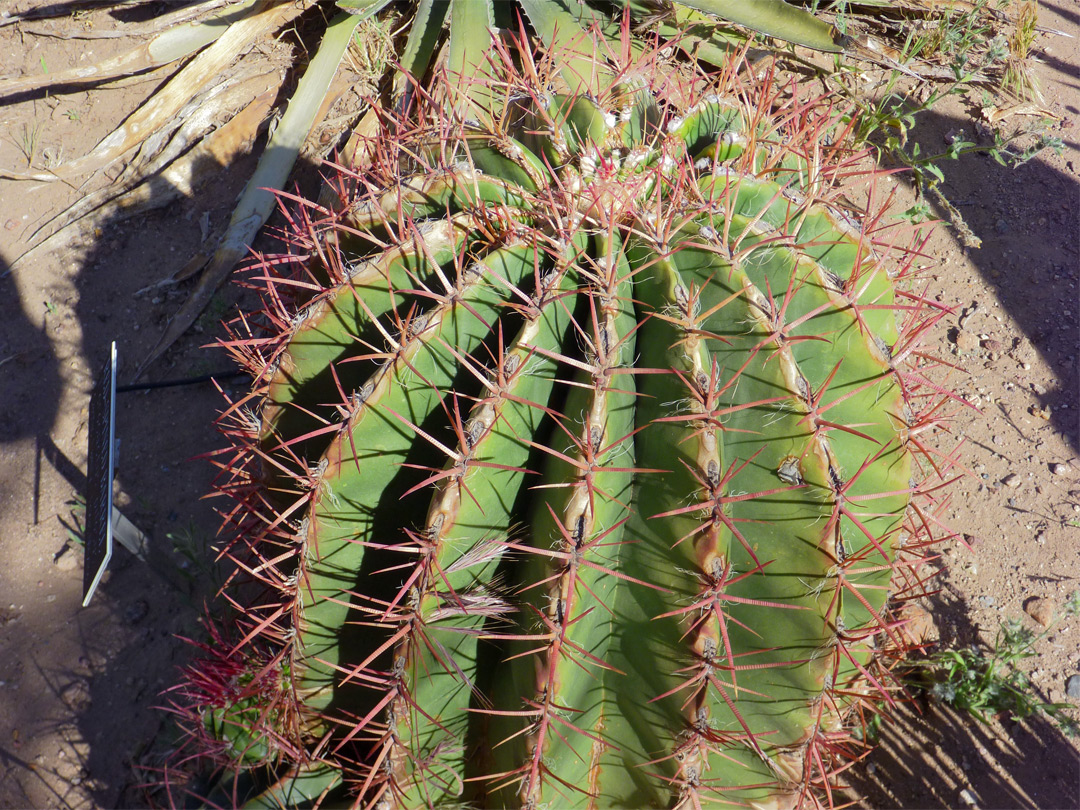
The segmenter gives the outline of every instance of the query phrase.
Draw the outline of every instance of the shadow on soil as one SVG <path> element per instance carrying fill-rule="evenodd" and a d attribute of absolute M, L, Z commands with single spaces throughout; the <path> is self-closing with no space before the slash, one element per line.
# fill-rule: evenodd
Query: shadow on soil
<path fill-rule="evenodd" d="M 231 376 L 231 364 L 224 352 L 205 348 L 223 334 L 220 324 L 242 300 L 245 311 L 255 306 L 237 286 L 227 284 L 184 338 L 153 364 L 138 383 L 163 386 L 117 394 L 117 435 L 122 437 L 117 470 L 118 484 L 127 495 L 129 516 L 153 538 L 148 560 L 139 560 L 122 550 L 99 599 L 111 613 L 111 623 L 123 627 L 92 680 L 90 706 L 76 718 L 80 732 L 90 743 L 85 769 L 98 780 L 94 799 L 103 806 L 165 805 L 168 800 L 153 786 L 178 737 L 172 715 L 161 709 L 172 701 L 166 691 L 178 681 L 178 670 L 198 652 L 182 639 L 206 640 L 199 622 L 224 578 L 212 548 L 221 520 L 214 512 L 229 506 L 222 498 L 205 501 L 217 472 L 212 461 L 191 459 L 224 446 L 214 422 L 225 404 L 216 386 L 234 398 L 249 385 L 247 378 Z M 120 384 L 128 383 L 196 282 L 164 284 L 136 293 L 167 278 L 204 246 L 198 223 L 206 208 L 212 208 L 212 222 L 227 223 L 232 204 L 253 168 L 251 159 L 222 176 L 223 168 L 215 166 L 220 187 L 208 199 L 185 200 L 130 223 L 110 223 L 103 226 L 107 239 L 89 251 L 79 277 L 80 297 L 79 315 L 87 354 L 100 357 L 115 337 L 121 358 Z M 224 371 L 213 380 L 178 386 L 170 382 L 199 379 Z M 116 288 L 116 296 L 102 296 L 101 288 Z"/>
<path fill-rule="evenodd" d="M 924 810 L 972 807 L 982 810 L 1080 808 L 1080 757 L 1075 744 L 1042 714 L 1019 722 L 1004 717 L 986 725 L 971 715 L 930 698 L 925 692 L 912 692 L 912 700 L 900 705 L 882 725 L 878 745 L 864 765 L 845 774 L 860 807 L 870 809 L 903 808 Z M 972 623 L 962 595 L 949 581 L 947 568 L 938 575 L 939 592 L 927 600 L 928 608 L 942 626 L 942 638 L 937 648 L 958 649 L 979 642 L 980 636 L 993 638 L 996 628 L 980 628 Z"/>
<path fill-rule="evenodd" d="M 199 205 L 187 201 L 135 220 L 99 222 L 101 234 L 81 256 L 38 258 L 35 272 L 46 274 L 48 285 L 75 291 L 45 315 L 45 329 L 38 328 L 20 302 L 18 275 L 27 268 L 0 266 L 0 296 L 9 303 L 0 322 L 0 459 L 26 464 L 28 442 L 34 451 L 33 493 L 27 492 L 28 473 L 0 464 L 0 504 L 29 503 L 27 520 L 41 546 L 35 554 L 57 563 L 66 597 L 52 605 L 28 603 L 18 612 L 0 609 L 0 629 L 9 663 L 0 662 L 0 675 L 11 687 L 32 675 L 45 689 L 4 691 L 3 722 L 21 736 L 0 743 L 0 806 L 80 806 L 88 789 L 95 807 L 146 807 L 143 783 L 167 746 L 153 747 L 167 724 L 161 693 L 176 682 L 176 670 L 189 658 L 189 647 L 176 634 L 198 637 L 197 620 L 215 588 L 210 543 L 220 522 L 203 498 L 209 492 L 213 471 L 209 463 L 189 461 L 222 445 L 213 425 L 223 401 L 210 383 L 117 394 L 116 409 L 117 463 L 114 489 L 120 511 L 150 538 L 145 561 L 116 546 L 108 571 L 88 608 L 78 607 L 83 566 L 79 517 L 60 504 L 86 500 L 85 427 L 58 429 L 65 386 L 85 410 L 93 376 L 98 375 L 111 341 L 116 340 L 120 356 L 118 383 L 128 382 L 187 293 L 187 286 L 166 285 L 143 294 L 136 292 L 169 276 L 200 248 Z M 216 315 L 223 315 L 240 294 L 232 289 L 214 302 L 212 313 L 146 374 L 148 381 L 195 377 L 230 365 L 225 356 L 201 349 L 217 332 Z M 250 164 L 225 176 L 216 166 L 220 192 L 212 201 L 215 221 L 224 222 Z M 22 755 L 33 738 L 56 739 L 58 747 L 28 760 Z M 71 371 L 58 365 L 58 347 L 75 332 L 81 339 L 60 349 L 72 358 Z M 77 319 L 77 329 L 60 338 L 61 318 Z M 72 647 L 70 655 L 57 656 L 56 648 Z M 44 600 L 43 590 L 29 595 Z"/>
<path fill-rule="evenodd" d="M 993 320 L 986 289 L 1000 300 L 1000 315 L 1013 319 L 1023 337 L 993 358 L 987 350 L 959 361 L 967 371 L 981 363 L 1007 378 L 1023 380 L 1022 362 L 1034 351 L 1052 370 L 1053 385 L 1045 389 L 1026 387 L 1054 428 L 1074 450 L 1080 449 L 1080 425 L 1077 408 L 1078 372 L 1077 355 L 1080 347 L 1080 184 L 1038 159 L 1013 169 L 1004 168 L 985 155 L 975 154 L 939 164 L 946 177 L 941 189 L 983 245 L 965 250 L 986 284 L 968 299 L 955 301 L 957 314 L 977 301 L 976 313 Z M 985 726 L 972 716 L 921 695 L 900 707 L 882 727 L 880 747 L 871 754 L 868 767 L 852 769 L 846 776 L 863 808 L 887 808 L 1080 808 L 1080 752 L 1057 726 L 1040 715 L 1021 722 L 1004 719 Z M 927 601 L 943 630 L 942 647 L 957 648 L 979 642 L 980 628 L 972 624 L 963 595 L 950 584 L 945 570 L 937 583 L 941 591 Z M 932 112 L 921 115 L 910 138 L 922 144 L 924 155 L 946 150 L 946 135 L 963 132 L 966 140 L 975 140 L 972 118 L 954 118 Z M 973 318 L 973 332 L 996 331 L 997 323 Z M 982 628 L 982 638 L 993 638 L 997 628 Z M 948 213 L 938 206 L 934 214 L 948 223 Z"/>
<path fill-rule="evenodd" d="M 1080 426 L 1076 395 L 1079 386 L 1077 356 L 1080 349 L 1080 187 L 1076 175 L 1080 169 L 1071 165 L 1073 176 L 1057 171 L 1038 158 L 1012 169 L 1000 166 L 989 155 L 978 153 L 938 164 L 946 177 L 941 189 L 982 243 L 981 247 L 964 249 L 1004 311 L 1017 325 L 1024 338 L 1052 370 L 1053 385 L 1043 392 L 1029 387 L 1056 430 L 1076 450 L 1080 450 Z M 960 134 L 967 140 L 977 141 L 973 120 L 948 117 L 932 112 L 920 116 L 911 138 L 923 145 L 924 155 L 946 151 L 948 136 Z M 1023 378 L 1022 362 L 1027 354 L 1023 345 L 1005 345 L 995 359 L 984 350 L 963 362 L 982 363 L 1008 377 Z M 986 299 L 978 301 L 969 329 L 977 333 L 997 328 Z M 976 298 L 954 302 L 958 309 L 970 306 Z M 938 206 L 934 213 L 948 223 L 948 213 Z M 1077 141 L 1065 139 L 1067 148 L 1077 149 Z"/>

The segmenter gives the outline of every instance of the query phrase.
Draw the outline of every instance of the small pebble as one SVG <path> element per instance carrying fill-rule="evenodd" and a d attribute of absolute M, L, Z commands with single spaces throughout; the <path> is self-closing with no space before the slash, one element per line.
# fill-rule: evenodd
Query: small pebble
<path fill-rule="evenodd" d="M 1049 468 L 1051 473 L 1055 475 L 1066 475 L 1069 470 L 1069 465 L 1062 463 L 1052 463 Z"/>
<path fill-rule="evenodd" d="M 974 334 L 962 329 L 957 329 L 954 341 L 958 349 L 962 352 L 975 352 L 979 347 L 979 338 Z"/>
<path fill-rule="evenodd" d="M 124 618 L 127 623 L 132 624 L 136 624 L 142 620 L 149 612 L 149 606 L 145 599 L 138 599 L 127 606 L 124 610 Z"/>
<path fill-rule="evenodd" d="M 1080 674 L 1074 674 L 1067 679 L 1066 686 L 1066 693 L 1069 698 L 1080 698 Z"/>
<path fill-rule="evenodd" d="M 1054 605 L 1052 601 L 1048 599 L 1040 597 L 1034 597 L 1027 600 L 1024 604 L 1024 609 L 1027 614 L 1040 625 L 1045 628 L 1049 626 L 1053 619 L 1054 613 Z"/>
<path fill-rule="evenodd" d="M 74 550 L 69 548 L 58 556 L 54 558 L 54 565 L 61 571 L 70 571 L 74 570 L 78 567 L 82 557 Z"/>
<path fill-rule="evenodd" d="M 965 788 L 960 791 L 960 800 L 964 806 L 973 809 L 977 808 L 976 800 L 971 791 Z"/>
<path fill-rule="evenodd" d="M 994 606 L 996 602 L 996 598 L 991 595 L 979 596 L 979 600 L 983 606 L 989 608 Z"/>
<path fill-rule="evenodd" d="M 926 609 L 912 602 L 903 604 L 899 612 L 899 618 L 903 623 L 903 633 L 913 642 L 920 645 L 937 641 L 939 634 L 932 615 Z"/>
<path fill-rule="evenodd" d="M 1021 485 L 1022 481 L 1019 475 L 1015 473 L 1010 473 L 1002 479 L 1002 484 L 1013 489 L 1017 488 Z"/>

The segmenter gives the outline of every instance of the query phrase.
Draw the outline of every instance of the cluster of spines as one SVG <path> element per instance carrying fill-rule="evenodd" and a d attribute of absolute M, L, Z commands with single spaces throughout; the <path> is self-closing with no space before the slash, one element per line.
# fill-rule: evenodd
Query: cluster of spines
<path fill-rule="evenodd" d="M 627 519 L 628 499 L 616 497 L 606 479 L 656 471 L 598 463 L 598 458 L 613 455 L 644 426 L 627 425 L 611 431 L 609 399 L 641 397 L 622 389 L 612 380 L 631 374 L 619 364 L 627 360 L 625 342 L 635 337 L 640 325 L 626 306 L 634 299 L 624 245 L 615 228 L 586 238 L 597 240 L 592 260 L 579 261 L 571 289 L 587 298 L 589 317 L 580 325 L 571 318 L 563 337 L 586 347 L 584 360 L 526 341 L 504 343 L 500 334 L 493 362 L 486 371 L 459 350 L 450 353 L 475 376 L 488 395 L 470 405 L 448 391 L 442 405 L 457 437 L 457 448 L 441 443 L 402 413 L 392 415 L 417 441 L 434 443 L 449 460 L 443 469 L 431 469 L 419 486 L 430 486 L 437 492 L 423 527 L 410 535 L 410 541 L 370 539 L 362 542 L 368 547 L 416 559 L 401 565 L 403 586 L 388 599 L 372 601 L 366 609 L 372 624 L 390 630 L 390 636 L 358 664 L 319 663 L 345 681 L 358 681 L 384 695 L 366 715 L 321 722 L 324 732 L 339 724 L 352 726 L 318 751 L 322 757 L 346 756 L 348 743 L 358 737 L 378 752 L 366 755 L 359 782 L 362 794 L 396 793 L 396 801 L 427 798 L 409 793 L 418 786 L 438 785 L 443 778 L 437 762 L 419 756 L 407 741 L 416 736 L 415 721 L 431 723 L 401 662 L 423 656 L 471 689 L 468 679 L 428 637 L 424 628 L 446 609 L 475 616 L 487 637 L 527 645 L 521 656 L 542 661 L 533 682 L 537 696 L 517 717 L 524 719 L 523 739 L 530 754 L 524 765 L 495 774 L 496 783 L 513 785 L 524 803 L 536 802 L 543 785 L 559 781 L 545 766 L 544 735 L 579 736 L 589 741 L 590 757 L 599 757 L 599 735 L 567 719 L 568 708 L 558 703 L 552 679 L 559 665 L 609 669 L 570 639 L 568 631 L 583 620 L 573 607 L 583 567 L 627 577 L 603 562 L 611 553 L 604 544 L 612 527 Z M 675 538 L 701 552 L 695 563 L 700 587 L 692 604 L 657 617 L 686 618 L 691 665 L 677 691 L 684 693 L 685 728 L 670 759 L 678 761 L 672 781 L 687 804 L 695 805 L 710 793 L 706 752 L 722 754 L 734 743 L 748 747 L 772 762 L 761 748 L 771 744 L 740 719 L 741 731 L 720 733 L 709 724 L 702 693 L 710 687 L 738 717 L 730 694 L 739 694 L 738 673 L 757 665 L 738 661 L 729 644 L 725 606 L 750 599 L 729 593 L 729 587 L 770 564 L 757 559 L 729 512 L 733 502 L 772 495 L 807 483 L 799 466 L 777 467 L 782 486 L 748 495 L 725 494 L 725 488 L 741 469 L 735 462 L 722 470 L 713 432 L 724 429 L 731 407 L 718 406 L 720 394 L 738 385 L 744 366 L 725 379 L 716 361 L 710 362 L 697 345 L 713 336 L 701 324 L 700 286 L 675 282 L 666 303 L 650 315 L 675 333 L 689 364 L 670 355 L 666 364 L 638 371 L 639 380 L 653 374 L 677 378 L 686 411 L 653 420 L 677 424 L 699 450 L 684 471 L 701 500 L 684 509 L 644 517 L 663 519 L 679 514 L 708 514 L 692 533 Z M 577 370 L 577 379 L 563 381 L 571 389 L 570 402 L 561 414 L 551 414 L 568 441 L 568 453 L 542 452 L 559 457 L 565 468 L 563 479 L 544 485 L 554 492 L 572 491 L 562 515 L 542 497 L 540 521 L 550 520 L 562 542 L 554 549 L 530 547 L 512 538 L 489 537 L 456 559 L 441 554 L 449 517 L 468 496 L 468 473 L 487 465 L 476 458 L 501 417 L 501 404 L 514 397 L 513 384 L 523 366 L 544 362 Z M 225 464 L 235 480 L 226 485 L 248 511 L 242 528 L 247 539 L 234 549 L 233 557 L 248 573 L 279 594 L 280 606 L 271 601 L 260 613 L 246 606 L 247 626 L 238 649 L 256 637 L 278 643 L 284 657 L 309 618 L 305 614 L 303 555 L 319 555 L 319 539 L 301 516 L 327 493 L 328 464 L 310 468 L 292 449 L 293 439 L 269 448 L 264 424 L 255 435 L 244 403 L 231 408 L 242 453 Z M 860 690 L 844 695 L 846 685 L 837 682 L 841 669 L 856 670 L 887 698 L 890 686 L 868 669 L 870 658 L 847 647 L 890 629 L 889 619 L 867 604 L 874 619 L 867 629 L 849 638 L 839 622 L 835 628 L 836 645 L 821 665 L 827 687 L 817 705 L 821 716 L 811 736 L 785 767 L 770 765 L 781 782 L 826 782 L 844 742 L 835 719 L 864 696 Z M 514 630 L 491 631 L 489 622 L 507 612 L 507 595 L 494 592 L 456 593 L 449 576 L 472 565 L 493 567 L 507 550 L 527 555 L 530 564 L 556 573 L 532 578 L 533 586 L 522 595 L 544 631 L 531 642 L 517 640 Z M 717 200 L 708 200 L 723 222 L 699 230 L 694 248 L 705 249 L 714 240 L 727 247 L 714 249 L 722 264 L 732 267 L 774 243 L 783 248 L 792 231 L 792 222 L 762 224 L 764 212 L 783 200 L 791 211 L 807 213 L 815 202 L 783 193 L 784 184 L 772 185 L 772 198 L 734 239 L 729 230 L 733 217 L 723 201 L 735 199 L 728 182 Z M 446 313 L 439 310 L 463 302 L 471 279 L 480 277 L 461 265 L 458 279 L 435 295 L 422 279 L 409 276 L 415 289 L 427 290 L 437 304 L 422 317 L 417 309 L 397 318 L 394 333 L 386 335 L 394 357 L 381 358 L 382 369 L 408 368 L 408 347 L 422 340 Z M 296 332 L 282 285 L 296 286 L 296 280 L 277 282 L 267 266 L 271 336 L 264 341 L 239 337 L 231 344 L 267 385 L 284 346 L 281 336 Z M 772 291 L 733 293 L 722 305 L 741 298 L 751 303 L 746 320 L 757 328 L 758 351 L 782 358 L 790 343 L 801 340 L 788 333 L 809 315 L 789 324 L 783 311 L 795 288 L 789 287 L 778 305 Z M 508 300 L 524 319 L 523 334 L 539 321 L 541 311 L 553 312 L 565 303 L 563 294 L 551 290 L 570 278 L 565 261 L 560 272 L 533 279 L 531 296 L 523 283 L 504 282 Z M 299 223 L 294 232 L 308 254 L 320 253 L 319 265 L 341 284 L 353 274 L 324 232 L 335 227 L 335 214 L 323 211 L 328 223 Z M 923 302 L 917 299 L 889 359 L 909 403 L 918 401 L 929 385 L 922 371 L 906 372 L 899 369 L 897 343 L 909 354 L 926 324 Z M 325 433 L 340 448 L 351 439 L 350 426 L 377 397 L 375 385 L 365 386 L 360 396 L 337 383 L 341 421 L 305 433 L 304 441 Z M 367 212 L 377 207 L 392 241 L 426 244 L 423 226 L 408 218 L 386 222 L 408 209 L 399 190 L 366 204 Z M 905 306 L 860 301 L 864 261 L 856 259 L 856 273 L 840 283 L 836 274 L 819 268 L 816 283 L 833 295 L 846 297 L 856 315 L 880 306 L 891 315 Z M 858 433 L 858 426 L 829 422 L 820 398 L 830 379 L 815 391 L 805 381 L 787 380 L 787 390 L 797 392 L 803 401 L 802 416 L 816 434 L 836 430 Z M 823 552 L 833 558 L 828 572 L 837 581 L 833 601 L 845 590 L 862 603 L 859 587 L 844 577 L 880 549 L 872 542 L 850 555 L 840 543 Z M 847 504 L 875 498 L 874 494 L 850 496 L 845 492 L 862 469 L 844 480 L 830 467 L 825 475 L 835 494 L 824 535 L 855 515 Z M 662 257 L 695 217 L 676 207 L 653 216 L 669 230 L 662 239 L 635 239 Z M 715 550 L 716 536 L 728 531 L 753 559 L 752 568 L 735 573 L 726 557 Z M 752 174 L 781 174 L 783 169 L 758 162 L 769 151 L 751 147 L 754 172 L 736 177 L 735 184 L 756 182 Z M 259 485 L 268 479 L 297 482 L 289 498 L 266 497 Z M 918 564 L 914 558 L 890 563 L 887 556 L 875 566 L 904 576 Z M 460 189 L 475 178 L 448 165 L 440 180 Z M 909 435 L 938 421 L 938 409 L 924 408 L 923 423 L 907 425 Z M 614 510 L 606 525 L 596 523 L 597 498 Z M 911 537 L 927 538 L 930 520 L 906 527 Z M 585 232 L 568 229 L 563 221 L 562 244 L 572 245 Z M 586 784 L 557 783 L 555 793 L 596 788 Z M 387 386 L 400 384 L 401 379 L 386 371 L 375 374 Z M 855 255 L 870 254 L 862 230 Z M 654 273 L 668 259 L 661 259 L 636 273 Z M 253 457 L 271 471 L 253 475 Z M 430 198 L 430 183 L 414 199 L 420 203 Z M 429 753 L 434 759 L 450 753 L 436 745 Z M 603 599 L 583 613 L 604 612 Z M 734 407 L 757 408 L 770 404 L 764 400 Z M 523 404 L 542 413 L 542 403 L 527 400 Z M 797 162 L 804 166 L 818 163 L 810 156 Z M 640 231 L 651 219 L 638 216 Z M 789 371 L 792 364 L 782 359 L 775 361 Z M 815 190 L 823 185 L 820 177 L 809 185 Z M 948 455 L 938 470 L 953 465 Z M 904 549 L 917 550 L 918 542 L 908 542 Z M 350 217 L 356 222 L 358 207 L 353 204 Z M 710 618 L 688 619 L 695 611 Z M 670 177 L 656 184 L 670 189 Z M 924 486 L 913 494 L 934 494 Z M 808 283 L 793 276 L 792 285 Z M 729 169 L 714 175 L 732 177 Z M 505 717 L 498 709 L 481 709 Z M 791 607 L 765 600 L 772 607 Z M 584 223 L 594 232 L 598 223 Z"/>

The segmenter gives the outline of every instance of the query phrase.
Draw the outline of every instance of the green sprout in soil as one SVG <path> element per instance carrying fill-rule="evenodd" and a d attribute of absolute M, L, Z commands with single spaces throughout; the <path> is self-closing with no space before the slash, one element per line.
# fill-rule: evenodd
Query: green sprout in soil
<path fill-rule="evenodd" d="M 1067 703 L 1051 703 L 1043 700 L 1026 672 L 1019 668 L 1020 662 L 1036 656 L 1035 645 L 1055 628 L 1063 617 L 1080 615 L 1080 589 L 1068 599 L 1064 610 L 1038 635 L 1023 625 L 1021 619 L 1012 619 L 1002 622 L 993 645 L 988 651 L 973 645 L 959 649 L 945 649 L 934 653 L 913 672 L 912 683 L 928 689 L 930 696 L 955 708 L 969 713 L 980 722 L 987 723 L 995 716 L 1004 715 L 1016 721 L 1042 716 L 1050 720 L 1069 738 L 1080 737 L 1080 724 L 1072 713 L 1073 707 Z"/>
<path fill-rule="evenodd" d="M 85 547 L 85 524 L 86 506 L 85 497 L 79 493 L 75 493 L 71 499 L 65 502 L 69 510 L 69 519 L 60 518 L 61 525 L 64 527 L 66 535 L 66 546 L 83 551 Z"/>
<path fill-rule="evenodd" d="M 32 167 L 37 155 L 40 143 L 41 125 L 39 121 L 35 121 L 31 124 L 23 124 L 21 136 L 16 140 L 13 141 L 26 160 L 28 169 Z"/>
<path fill-rule="evenodd" d="M 168 532 L 166 536 L 170 543 L 173 551 L 179 558 L 178 569 L 192 593 L 208 586 L 211 591 L 216 591 L 223 583 L 221 577 L 221 567 L 218 563 L 217 556 L 218 549 L 214 547 L 205 533 L 200 530 L 194 521 L 189 521 L 187 525 L 175 531 Z"/>

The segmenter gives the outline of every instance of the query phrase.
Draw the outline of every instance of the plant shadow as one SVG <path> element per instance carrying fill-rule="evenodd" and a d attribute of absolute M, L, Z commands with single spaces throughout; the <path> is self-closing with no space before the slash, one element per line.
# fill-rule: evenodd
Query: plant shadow
<path fill-rule="evenodd" d="M 1080 807 L 1080 752 L 1053 722 L 1039 712 L 1022 721 L 1001 717 L 984 724 L 974 716 L 930 697 L 926 691 L 911 691 L 910 699 L 899 704 L 882 723 L 878 745 L 863 766 L 844 773 L 858 808 L 943 808 L 973 807 L 988 810 L 1011 808 L 1070 808 Z M 947 570 L 939 574 L 940 591 L 927 599 L 929 612 L 945 621 L 940 647 L 957 648 L 978 642 L 981 629 L 972 622 L 962 594 L 949 581 Z"/>
<path fill-rule="evenodd" d="M 1080 448 L 1076 392 L 1080 386 L 1077 355 L 1080 348 L 1080 190 L 1075 179 L 1040 156 L 1014 169 L 1001 166 L 987 154 L 976 153 L 938 163 L 945 177 L 939 188 L 983 244 L 963 250 L 984 283 L 971 291 L 971 298 L 948 302 L 978 315 L 962 327 L 952 318 L 952 338 L 961 327 L 975 335 L 976 349 L 951 359 L 966 374 L 988 377 L 996 400 L 1000 385 L 1016 385 L 1025 393 L 1036 427 L 1021 427 L 1021 414 L 1011 413 L 999 402 L 985 410 L 999 410 L 1020 438 L 1018 454 L 1042 452 L 1046 423 L 1074 455 Z M 897 707 L 882 725 L 879 744 L 865 764 L 843 774 L 857 806 L 868 808 L 1075 808 L 1080 806 L 1080 750 L 1045 714 L 1018 721 L 998 717 L 988 724 L 920 693 Z M 951 581 L 947 567 L 940 571 L 926 606 L 943 631 L 942 647 L 956 649 L 993 637 L 996 627 L 978 627 L 960 587 Z M 946 115 L 940 109 L 920 114 L 909 136 L 927 154 L 945 152 L 952 136 L 989 145 L 974 122 L 979 113 Z M 952 505 L 960 512 L 952 521 L 962 528 L 991 532 L 987 519 L 968 518 L 963 510 L 979 508 L 975 502 Z M 995 540 L 982 539 L 978 555 L 1016 554 L 1015 550 L 993 545 L 1008 542 L 999 531 Z M 1053 523 L 1063 519 L 1052 511 L 1057 504 L 1043 496 L 1030 513 Z M 1029 581 L 1037 581 L 1035 555 L 1014 561 Z M 1006 457 L 1001 448 L 979 444 L 976 454 Z M 929 200 L 935 216 L 948 224 L 949 211 Z M 1025 382 L 1033 376 L 1054 381 L 1045 387 Z M 1078 143 L 1065 138 L 1064 147 L 1075 155 Z M 1049 374 L 1029 370 L 1040 363 L 1049 367 Z M 943 266 L 935 272 L 944 277 L 951 269 Z M 910 172 L 898 176 L 910 185 Z M 1074 163 L 1062 161 L 1075 174 Z M 1054 134 L 1070 134 L 1059 126 Z"/>
<path fill-rule="evenodd" d="M 1004 168 L 983 152 L 938 164 L 945 176 L 940 188 L 981 242 L 981 247 L 964 249 L 994 297 L 1020 334 L 1020 339 L 989 349 L 983 345 L 964 365 L 968 372 L 979 366 L 1022 381 L 1027 370 L 1039 360 L 1049 366 L 1053 387 L 1027 386 L 1037 405 L 1030 412 L 1041 414 L 1075 451 L 1080 450 L 1080 420 L 1076 411 L 1080 374 L 1077 362 L 1080 340 L 1080 191 L 1076 178 L 1052 167 L 1048 161 L 1037 158 L 1014 168 Z M 927 145 L 926 150 L 944 151 L 950 136 L 978 140 L 974 121 L 933 111 L 921 116 L 910 137 Z M 970 331 L 994 330 L 1001 318 L 986 308 L 989 301 L 979 299 Z M 1064 147 L 1075 154 L 1080 142 L 1065 139 Z M 935 214 L 948 223 L 949 213 L 935 204 Z M 970 305 L 973 301 L 957 301 L 959 307 Z"/>

